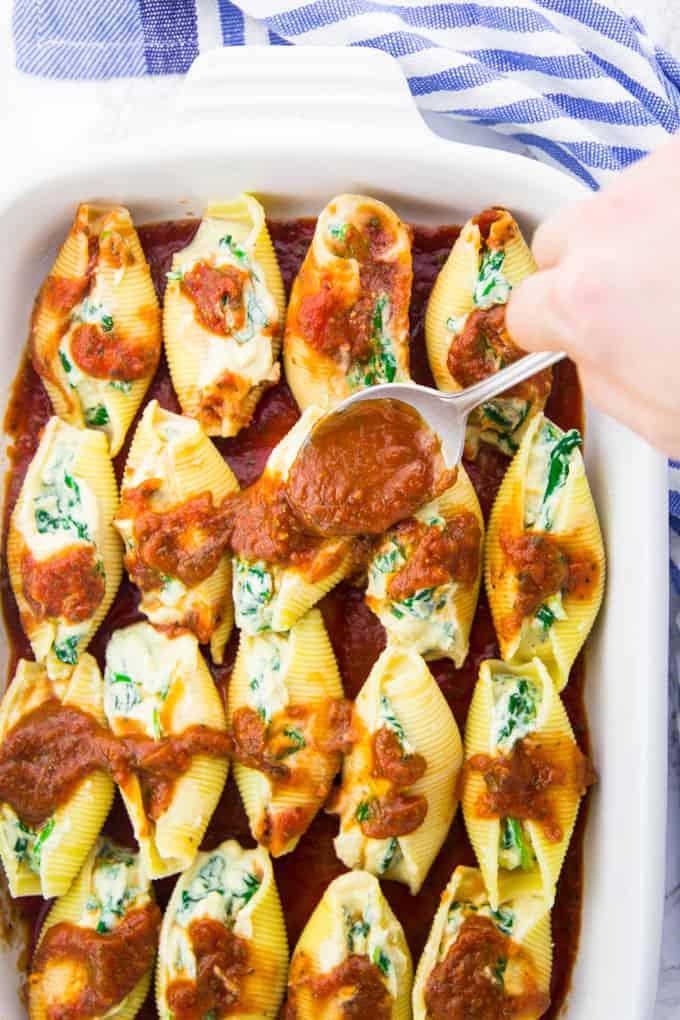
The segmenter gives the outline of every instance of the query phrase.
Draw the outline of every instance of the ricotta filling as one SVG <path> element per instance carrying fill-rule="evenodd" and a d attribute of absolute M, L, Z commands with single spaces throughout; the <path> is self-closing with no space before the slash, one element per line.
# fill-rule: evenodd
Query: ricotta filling
<path fill-rule="evenodd" d="M 188 930 L 192 921 L 199 919 L 213 920 L 233 930 L 235 934 L 244 938 L 253 938 L 252 913 L 263 882 L 261 871 L 255 860 L 253 851 L 243 851 L 230 846 L 224 846 L 213 852 L 200 855 L 201 863 L 181 878 L 182 888 L 179 903 L 175 910 L 169 933 L 166 960 L 168 984 L 176 979 L 197 980 L 197 965 Z"/>
<path fill-rule="evenodd" d="M 196 666 L 196 645 L 187 634 L 171 639 L 148 624 L 143 623 L 114 632 L 107 646 L 104 679 L 104 707 L 108 722 L 115 733 L 125 732 L 133 721 L 143 733 L 157 740 L 167 735 L 164 719 L 164 705 L 173 686 L 194 671 Z"/>
<path fill-rule="evenodd" d="M 244 326 L 237 330 L 230 321 L 229 308 L 225 308 L 225 319 L 228 336 L 210 334 L 207 339 L 207 351 L 199 366 L 198 385 L 202 391 L 209 392 L 227 372 L 242 379 L 251 387 L 260 382 L 272 379 L 276 367 L 273 355 L 272 336 L 264 331 L 278 325 L 278 309 L 273 296 L 267 286 L 263 269 L 247 248 L 228 233 L 211 241 L 214 246 L 198 257 L 195 248 L 184 258 L 182 253 L 175 257 L 170 278 L 179 280 L 200 261 L 206 261 L 216 269 L 231 266 L 247 274 L 242 296 L 246 320 Z"/>
<path fill-rule="evenodd" d="M 378 968 L 392 997 L 396 999 L 399 989 L 399 982 L 406 969 L 406 961 L 403 953 L 397 944 L 397 935 L 373 893 L 369 892 L 368 897 L 355 891 L 348 896 L 340 908 L 341 912 L 331 936 L 319 945 L 319 965 L 322 973 L 329 973 L 350 955 L 365 956 Z"/>
<path fill-rule="evenodd" d="M 421 655 L 449 652 L 455 648 L 460 636 L 455 604 L 457 585 L 453 581 L 431 587 L 421 588 L 401 601 L 392 601 L 387 594 L 390 581 L 408 561 L 408 550 L 392 535 L 388 535 L 370 564 L 368 571 L 367 601 L 385 627 L 389 635 L 399 641 L 410 646 Z M 424 520 L 421 511 L 414 516 L 430 527 L 444 528 L 445 520 L 440 516 L 429 512 Z"/>
<path fill-rule="evenodd" d="M 578 430 L 563 431 L 545 418 L 533 440 L 527 463 L 524 492 L 524 526 L 527 530 L 549 532 L 556 527 L 562 508 L 568 479 L 578 465 L 580 456 L 579 447 L 583 444 Z"/>
<path fill-rule="evenodd" d="M 101 527 L 99 509 L 95 494 L 87 482 L 73 473 L 78 450 L 80 431 L 70 426 L 59 425 L 53 432 L 51 441 L 44 452 L 40 451 L 29 468 L 25 484 L 27 491 L 24 497 L 18 527 L 32 556 L 38 561 L 45 560 L 76 544 L 90 545 L 94 548 L 96 569 L 104 575 L 106 569 L 98 552 Z M 89 629 L 90 620 L 73 623 L 57 620 L 55 624 L 53 650 L 57 659 L 67 665 L 75 665 L 79 655 L 78 647 Z"/>
<path fill-rule="evenodd" d="M 88 295 L 72 310 L 70 327 L 62 338 L 58 352 L 60 363 L 68 381 L 69 386 L 79 399 L 84 420 L 87 426 L 103 430 L 111 440 L 112 433 L 111 421 L 115 411 L 111 399 L 114 393 L 124 397 L 130 396 L 132 381 L 101 379 L 87 374 L 76 364 L 71 348 L 71 339 L 74 330 L 81 324 L 92 324 L 98 326 L 105 335 L 113 333 L 115 322 L 115 303 L 111 288 L 104 285 L 96 270 L 94 282 Z"/>
<path fill-rule="evenodd" d="M 517 742 L 537 730 L 542 693 L 539 687 L 528 678 L 511 674 L 497 673 L 492 677 L 493 701 L 491 736 L 492 750 L 509 755 Z M 530 870 L 534 867 L 536 859 L 526 824 L 522 820 L 511 818 L 502 818 L 500 822 L 499 843 L 499 867 L 508 870 Z"/>
<path fill-rule="evenodd" d="M 102 935 L 112 931 L 129 910 L 144 905 L 149 899 L 148 886 L 144 879 L 137 855 L 130 853 L 104 839 L 97 851 L 94 866 L 91 873 L 89 893 L 77 925 L 92 928 Z"/>

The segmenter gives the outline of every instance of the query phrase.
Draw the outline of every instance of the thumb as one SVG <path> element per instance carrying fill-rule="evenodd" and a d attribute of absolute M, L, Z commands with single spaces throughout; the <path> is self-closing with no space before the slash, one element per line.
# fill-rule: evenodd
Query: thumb
<path fill-rule="evenodd" d="M 568 353 L 573 346 L 572 323 L 564 318 L 561 303 L 555 302 L 555 293 L 560 284 L 561 274 L 560 269 L 547 269 L 534 274 L 526 278 L 512 290 L 506 312 L 506 326 L 513 341 L 519 346 L 530 352 L 536 351 L 563 350 Z"/>

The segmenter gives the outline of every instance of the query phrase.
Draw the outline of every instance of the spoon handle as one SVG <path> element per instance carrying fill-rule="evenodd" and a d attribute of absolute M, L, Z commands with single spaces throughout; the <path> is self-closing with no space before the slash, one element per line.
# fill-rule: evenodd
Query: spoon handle
<path fill-rule="evenodd" d="M 456 409 L 465 414 L 491 398 L 547 368 L 566 357 L 564 352 L 542 352 L 527 355 L 498 372 L 463 390 L 455 393 L 440 393 L 440 397 L 456 406 Z"/>

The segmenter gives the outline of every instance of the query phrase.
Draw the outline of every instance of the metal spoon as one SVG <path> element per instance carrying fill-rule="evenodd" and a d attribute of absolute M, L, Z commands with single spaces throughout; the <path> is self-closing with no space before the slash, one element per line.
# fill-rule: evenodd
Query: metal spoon
<path fill-rule="evenodd" d="M 547 368 L 566 356 L 561 352 L 527 354 L 511 365 L 467 388 L 456 392 L 444 392 L 428 387 L 411 383 L 387 383 L 370 387 L 351 395 L 335 407 L 331 414 L 338 413 L 361 401 L 381 399 L 392 399 L 400 401 L 413 407 L 441 440 L 442 450 L 447 464 L 451 468 L 461 460 L 464 446 L 467 417 L 472 410 L 511 387 Z"/>

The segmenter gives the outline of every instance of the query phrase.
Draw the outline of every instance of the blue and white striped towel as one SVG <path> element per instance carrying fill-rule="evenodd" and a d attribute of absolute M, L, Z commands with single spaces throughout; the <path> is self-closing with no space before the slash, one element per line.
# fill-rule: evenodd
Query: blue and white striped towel
<path fill-rule="evenodd" d="M 184 73 L 201 50 L 220 45 L 345 45 L 375 47 L 397 57 L 419 106 L 491 128 L 522 143 L 538 158 L 560 166 L 595 188 L 680 128 L 680 63 L 651 41 L 638 20 L 596 0 L 476 0 L 472 2 L 440 2 L 425 0 L 242 0 L 238 6 L 229 0 L 15 0 L 14 25 L 17 67 L 31 74 L 56 78 L 95 78 Z M 674 619 L 680 608 L 680 462 L 670 462 L 671 575 Z M 679 640 L 670 660 L 680 680 L 680 632 L 672 627 Z"/>

